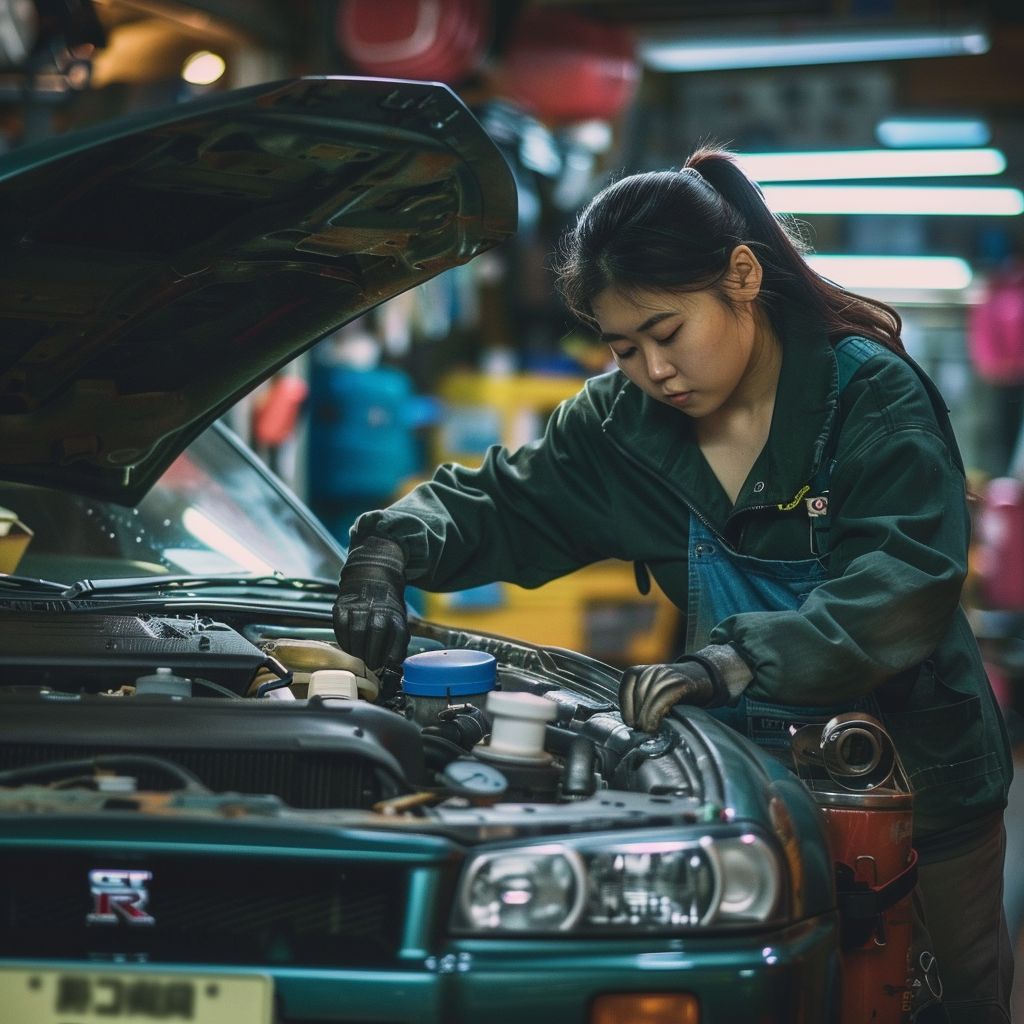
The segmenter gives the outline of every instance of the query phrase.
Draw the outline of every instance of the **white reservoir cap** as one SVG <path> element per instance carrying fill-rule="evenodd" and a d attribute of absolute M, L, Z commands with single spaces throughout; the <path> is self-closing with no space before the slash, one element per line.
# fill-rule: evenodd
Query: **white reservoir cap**
<path fill-rule="evenodd" d="M 350 671 L 338 669 L 321 669 L 310 674 L 307 695 L 308 700 L 315 696 L 354 700 L 358 700 L 358 688 L 356 676 Z"/>
<path fill-rule="evenodd" d="M 545 725 L 557 717 L 557 705 L 549 699 L 526 693 L 491 691 L 487 697 L 487 710 L 492 719 L 490 739 L 486 744 L 477 744 L 476 751 L 500 759 L 535 763 L 550 760 L 550 756 L 544 749 Z"/>

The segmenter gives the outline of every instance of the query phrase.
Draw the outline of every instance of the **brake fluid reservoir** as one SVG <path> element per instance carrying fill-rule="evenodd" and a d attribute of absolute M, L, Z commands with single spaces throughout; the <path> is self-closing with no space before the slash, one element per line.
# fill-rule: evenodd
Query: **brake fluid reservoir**
<path fill-rule="evenodd" d="M 441 649 L 421 652 L 406 658 L 403 664 L 403 678 L 402 689 L 412 710 L 412 719 L 422 726 L 436 724 L 438 713 L 450 705 L 468 703 L 483 709 L 485 696 L 497 686 L 496 658 L 485 652 L 462 649 Z"/>

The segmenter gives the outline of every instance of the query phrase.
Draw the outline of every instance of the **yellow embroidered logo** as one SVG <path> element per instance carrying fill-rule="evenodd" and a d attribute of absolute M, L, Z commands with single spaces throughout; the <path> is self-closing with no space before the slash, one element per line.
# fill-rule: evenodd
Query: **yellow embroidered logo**
<path fill-rule="evenodd" d="M 791 500 L 790 502 L 777 504 L 777 508 L 781 511 L 790 511 L 798 507 L 804 497 L 810 490 L 810 484 L 803 486 Z"/>

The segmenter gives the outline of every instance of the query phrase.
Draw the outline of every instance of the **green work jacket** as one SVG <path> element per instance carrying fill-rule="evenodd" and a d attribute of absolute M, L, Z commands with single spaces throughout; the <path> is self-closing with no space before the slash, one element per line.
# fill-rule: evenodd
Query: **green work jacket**
<path fill-rule="evenodd" d="M 821 553 L 829 577 L 794 611 L 736 613 L 718 624 L 710 639 L 733 645 L 755 673 L 749 695 L 780 704 L 832 706 L 873 692 L 915 788 L 915 832 L 920 837 L 966 826 L 1004 807 L 1012 769 L 1004 724 L 959 600 L 966 570 L 970 526 L 962 463 L 941 400 L 907 359 L 886 350 L 868 358 L 839 392 L 835 352 L 822 333 L 792 321 L 782 334 L 783 359 L 769 437 L 734 503 L 730 501 L 695 443 L 692 419 L 650 398 L 617 371 L 596 376 L 552 414 L 543 437 L 515 451 L 492 447 L 478 470 L 449 464 L 389 508 L 361 515 L 352 529 L 353 542 L 372 532 L 396 540 L 407 555 L 407 579 L 424 589 L 446 591 L 502 580 L 533 588 L 597 560 L 615 558 L 644 563 L 668 597 L 686 614 L 688 583 L 688 521 L 691 510 L 737 552 L 772 561 L 812 558 L 810 521 L 804 499 L 826 460 L 834 463 L 830 478 L 828 551 Z"/>

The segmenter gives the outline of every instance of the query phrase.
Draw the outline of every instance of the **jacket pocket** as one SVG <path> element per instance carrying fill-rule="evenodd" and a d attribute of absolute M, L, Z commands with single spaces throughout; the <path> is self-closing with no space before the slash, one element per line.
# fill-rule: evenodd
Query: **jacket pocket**
<path fill-rule="evenodd" d="M 979 725 L 981 718 L 981 703 L 979 697 L 970 697 L 946 706 L 884 715 L 884 720 L 902 758 L 905 769 L 915 792 L 933 787 L 976 777 L 1001 768 L 1000 758 L 990 750 L 986 752 L 978 741 Z"/>
<path fill-rule="evenodd" d="M 914 832 L 930 833 L 1004 804 L 1005 786 L 1000 758 L 986 739 L 988 732 L 980 695 L 969 695 L 945 685 L 925 666 L 910 701 L 919 706 L 901 711 L 884 711 L 881 716 L 896 745 L 914 795 Z"/>

